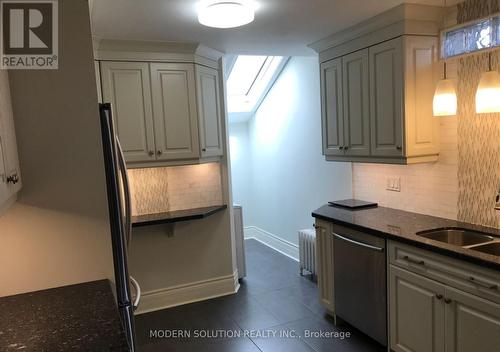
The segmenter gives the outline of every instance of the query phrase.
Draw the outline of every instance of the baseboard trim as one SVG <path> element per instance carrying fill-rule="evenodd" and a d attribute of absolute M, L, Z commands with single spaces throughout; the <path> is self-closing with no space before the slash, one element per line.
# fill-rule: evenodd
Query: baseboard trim
<path fill-rule="evenodd" d="M 268 232 L 258 227 L 254 226 L 248 226 L 244 228 L 244 235 L 245 239 L 254 239 L 275 250 L 285 255 L 298 262 L 299 260 L 299 250 L 298 246 L 290 242 L 285 240 L 274 234 Z"/>
<path fill-rule="evenodd" d="M 239 289 L 238 274 L 237 269 L 232 275 L 206 280 L 196 282 L 142 293 L 141 301 L 135 314 L 137 315 L 172 307 L 196 302 L 232 294 L 236 293 Z"/>

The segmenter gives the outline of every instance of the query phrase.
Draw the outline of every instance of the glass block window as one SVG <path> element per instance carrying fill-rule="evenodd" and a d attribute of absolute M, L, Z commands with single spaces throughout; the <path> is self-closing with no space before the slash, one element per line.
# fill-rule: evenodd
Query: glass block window
<path fill-rule="evenodd" d="M 500 14 L 497 15 L 449 29 L 443 31 L 441 37 L 442 44 L 441 56 L 446 59 L 452 57 L 475 52 L 500 46 Z"/>

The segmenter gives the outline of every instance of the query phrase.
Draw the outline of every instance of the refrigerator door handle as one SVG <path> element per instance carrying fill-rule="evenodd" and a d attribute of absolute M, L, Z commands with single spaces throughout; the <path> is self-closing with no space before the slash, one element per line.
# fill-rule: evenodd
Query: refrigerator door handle
<path fill-rule="evenodd" d="M 132 227 L 131 216 L 132 218 L 131 209 L 131 200 L 129 183 L 127 171 L 126 164 L 122 148 L 118 138 L 116 138 L 117 153 L 120 173 L 121 175 L 123 191 L 124 191 L 124 203 L 125 207 L 124 212 L 125 212 L 124 231 L 126 239 L 127 251 L 130 244 L 131 239 Z"/>
<path fill-rule="evenodd" d="M 132 215 L 131 208 L 131 202 L 130 189 L 126 165 L 126 163 L 121 145 L 118 138 L 116 138 L 117 151 L 119 167 L 122 180 L 122 185 L 124 193 L 124 203 L 125 207 L 124 212 L 125 213 L 124 230 L 127 252 L 130 245 L 131 240 L 132 228 L 132 224 L 131 219 Z M 133 310 L 137 310 L 141 297 L 141 289 L 139 283 L 129 274 L 129 280 L 132 286 L 134 286 L 135 296 L 133 303 L 132 301 Z"/>
<path fill-rule="evenodd" d="M 140 302 L 141 296 L 141 290 L 140 286 L 136 280 L 131 276 L 130 277 L 130 281 L 133 286 L 134 286 L 135 294 L 135 298 L 132 304 L 133 304 L 133 310 L 135 311 L 138 307 Z"/>

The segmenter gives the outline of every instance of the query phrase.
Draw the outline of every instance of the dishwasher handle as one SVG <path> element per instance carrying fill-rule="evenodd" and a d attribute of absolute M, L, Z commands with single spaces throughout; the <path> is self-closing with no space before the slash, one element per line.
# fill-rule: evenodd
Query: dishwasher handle
<path fill-rule="evenodd" d="M 380 252 L 383 252 L 385 248 L 374 246 L 370 244 L 354 240 L 340 235 L 332 232 L 332 235 L 338 239 L 341 240 L 348 242 L 352 244 L 366 248 Z"/>

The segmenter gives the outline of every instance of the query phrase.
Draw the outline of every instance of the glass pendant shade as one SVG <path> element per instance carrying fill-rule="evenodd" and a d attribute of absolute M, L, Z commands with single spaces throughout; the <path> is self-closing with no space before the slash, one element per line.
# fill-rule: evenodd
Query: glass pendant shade
<path fill-rule="evenodd" d="M 476 113 L 493 113 L 500 112 L 500 74 L 496 71 L 489 71 L 483 73 L 480 80 L 477 90 L 476 95 Z"/>
<path fill-rule="evenodd" d="M 454 82 L 449 79 L 443 79 L 438 82 L 436 88 L 433 100 L 433 116 L 445 116 L 456 115 L 457 109 L 457 99 Z"/>
<path fill-rule="evenodd" d="M 203 25 L 216 28 L 232 28 L 242 26 L 253 21 L 255 16 L 255 5 L 249 0 L 207 0 L 200 2 L 198 10 L 198 21 Z"/>

